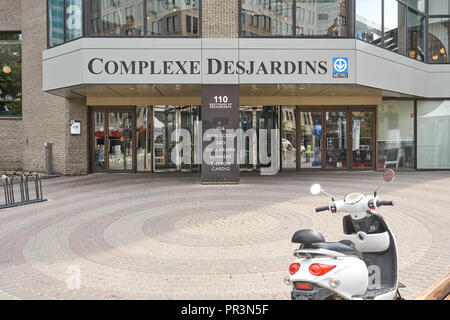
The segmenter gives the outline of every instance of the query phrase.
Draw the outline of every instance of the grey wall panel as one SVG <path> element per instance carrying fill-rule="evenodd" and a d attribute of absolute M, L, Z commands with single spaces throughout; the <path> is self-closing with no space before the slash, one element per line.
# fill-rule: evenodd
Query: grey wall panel
<path fill-rule="evenodd" d="M 274 84 L 298 83 L 310 84 L 355 84 L 422 97 L 449 97 L 450 65 L 437 66 L 425 64 L 361 41 L 351 39 L 187 39 L 85 38 L 43 51 L 44 91 L 67 87 L 80 84 L 245 84 L 261 83 Z M 116 61 L 119 65 L 123 63 L 127 66 L 143 61 L 154 62 L 155 66 L 153 74 L 147 67 L 143 72 L 130 72 L 121 70 L 112 74 L 98 69 L 93 73 L 88 70 L 89 63 L 93 58 L 102 59 L 93 63 L 97 69 L 109 61 Z M 315 72 L 291 72 L 292 70 L 279 73 L 277 68 L 274 72 L 256 71 L 262 62 L 269 70 L 273 61 L 292 64 L 301 61 L 326 65 L 327 73 L 323 68 Z M 336 56 L 348 58 L 348 77 L 344 78 L 333 76 L 333 60 Z M 192 67 L 188 73 L 176 68 L 178 63 Z M 209 67 L 222 63 L 220 72 L 216 72 Z M 161 71 L 166 61 L 170 65 L 167 72 Z M 247 72 L 252 60 L 255 66 L 253 72 Z"/>

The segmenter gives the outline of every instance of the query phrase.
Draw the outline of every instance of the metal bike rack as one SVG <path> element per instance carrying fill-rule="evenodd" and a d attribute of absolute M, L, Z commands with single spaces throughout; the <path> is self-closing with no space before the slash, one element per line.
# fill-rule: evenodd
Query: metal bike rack
<path fill-rule="evenodd" d="M 42 185 L 42 179 L 39 173 L 34 174 L 26 175 L 15 175 L 11 177 L 1 178 L 0 180 L 4 190 L 4 203 L 0 203 L 0 209 L 40 202 L 46 201 L 48 200 L 43 198 Z M 19 185 L 20 191 L 20 201 L 19 199 L 19 195 L 15 195 L 14 185 Z M 34 185 L 34 193 L 32 193 L 32 197 L 30 199 L 30 193 L 29 182 L 32 182 L 32 186 Z"/>

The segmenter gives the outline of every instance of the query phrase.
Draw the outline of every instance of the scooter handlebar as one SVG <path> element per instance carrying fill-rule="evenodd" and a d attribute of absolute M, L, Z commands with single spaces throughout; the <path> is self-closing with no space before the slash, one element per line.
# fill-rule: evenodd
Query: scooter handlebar
<path fill-rule="evenodd" d="M 319 207 L 315 209 L 316 212 L 327 211 L 329 210 L 329 206 L 322 206 L 324 207 Z"/>
<path fill-rule="evenodd" d="M 377 205 L 378 207 L 383 206 L 393 206 L 393 204 L 394 206 L 393 201 L 382 201 L 378 200 L 377 203 Z"/>

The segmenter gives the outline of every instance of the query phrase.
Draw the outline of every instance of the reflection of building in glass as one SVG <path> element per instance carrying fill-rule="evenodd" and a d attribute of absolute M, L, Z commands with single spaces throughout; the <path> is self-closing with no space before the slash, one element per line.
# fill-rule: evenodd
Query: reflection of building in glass
<path fill-rule="evenodd" d="M 91 23 L 91 30 L 92 34 L 100 35 L 143 35 L 143 16 L 144 12 L 143 7 L 143 0 L 130 0 L 125 3 L 119 0 L 102 1 L 98 0 L 93 0 L 91 3 L 91 15 L 90 19 Z"/>
<path fill-rule="evenodd" d="M 347 0 L 321 1 L 309 1 L 301 0 L 296 2 L 297 9 L 297 34 L 303 36 L 325 35 L 328 36 L 347 36 Z"/>
<path fill-rule="evenodd" d="M 293 26 L 296 26 L 295 34 L 298 36 L 315 36 L 319 35 L 330 36 L 347 36 L 347 0 L 317 1 L 313 1 L 297 0 L 295 10 L 296 20 L 295 22 L 293 13 L 294 3 L 292 0 L 254 0 L 252 1 L 242 1 L 241 22 L 241 35 L 246 36 L 266 36 L 270 35 L 279 36 L 291 36 L 293 33 Z"/>
<path fill-rule="evenodd" d="M 48 11 L 49 9 L 49 24 L 48 22 L 49 30 L 49 43 L 51 46 L 54 45 L 59 44 L 64 42 L 64 0 L 50 0 L 48 4 L 49 6 Z"/>
<path fill-rule="evenodd" d="M 124 2 L 120 0 L 100 1 L 91 1 L 91 34 L 98 35 L 122 35 L 129 36 L 156 35 L 197 35 L 199 32 L 199 13 L 198 0 L 146 0 L 131 0 Z M 145 32 L 145 26 L 147 26 L 147 32 Z M 147 14 L 145 11 L 145 6 L 147 9 Z"/>
<path fill-rule="evenodd" d="M 168 35 L 173 34 L 190 35 L 188 34 L 197 35 L 199 32 L 199 9 L 197 0 L 184 1 L 178 0 L 169 1 L 153 0 L 148 1 L 147 27 L 149 35 Z"/>
<path fill-rule="evenodd" d="M 293 22 L 292 5 L 292 0 L 255 0 L 242 2 L 241 23 L 242 29 L 240 34 L 249 36 L 260 35 L 279 35 L 281 36 L 292 35 Z"/>
<path fill-rule="evenodd" d="M 428 28 L 429 32 L 428 34 L 429 50 L 429 57 L 431 62 L 449 62 L 448 52 L 449 48 L 450 38 L 450 18 L 429 18 L 429 24 Z"/>

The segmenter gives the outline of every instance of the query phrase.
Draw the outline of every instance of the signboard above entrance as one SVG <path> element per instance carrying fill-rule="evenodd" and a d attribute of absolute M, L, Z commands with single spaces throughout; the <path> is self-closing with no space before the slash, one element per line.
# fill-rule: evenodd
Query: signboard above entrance
<path fill-rule="evenodd" d="M 88 50 L 83 71 L 88 83 L 136 83 L 153 83 L 157 84 L 166 83 L 230 84 L 249 83 L 348 83 L 354 81 L 352 52 L 347 52 L 346 56 L 341 52 L 337 55 L 341 61 L 348 62 L 345 66 L 345 75 L 341 70 L 338 77 L 334 61 L 337 58 L 332 55 L 314 51 L 304 50 L 265 51 L 264 55 L 250 50 L 246 51 L 241 50 L 239 56 L 225 50 L 201 56 L 189 51 L 184 54 L 167 52 L 163 55 L 147 50 L 135 52 L 124 49 L 122 50 Z"/>

